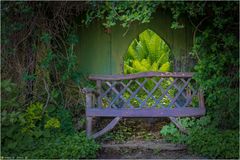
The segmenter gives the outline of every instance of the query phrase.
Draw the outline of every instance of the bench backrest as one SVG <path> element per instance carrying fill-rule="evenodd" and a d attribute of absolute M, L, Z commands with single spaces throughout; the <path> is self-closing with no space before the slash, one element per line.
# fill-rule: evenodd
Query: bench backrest
<path fill-rule="evenodd" d="M 196 116 L 200 116 L 205 114 L 204 98 L 202 93 L 193 79 L 192 80 L 193 73 L 181 72 L 145 72 L 145 73 L 122 75 L 90 75 L 88 79 L 96 81 L 96 91 L 98 95 L 95 101 L 88 105 L 86 112 L 87 116 L 93 116 L 114 117 L 118 116 L 125 117 L 173 117 Z"/>

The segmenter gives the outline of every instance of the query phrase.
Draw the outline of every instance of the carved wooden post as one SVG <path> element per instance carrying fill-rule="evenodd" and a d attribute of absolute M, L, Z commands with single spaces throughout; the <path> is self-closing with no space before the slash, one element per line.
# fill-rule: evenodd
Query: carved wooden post
<path fill-rule="evenodd" d="M 98 93 L 99 93 L 99 95 L 97 99 L 97 106 L 100 108 L 102 108 L 102 99 L 101 95 L 102 97 L 101 90 L 101 82 L 102 84 L 101 80 L 97 80 L 96 86 L 97 85 L 96 87 L 98 88 L 96 88 Z"/>
<path fill-rule="evenodd" d="M 93 94 L 91 92 L 87 92 L 86 95 L 86 110 L 92 108 L 92 104 L 93 106 L 92 102 L 92 98 Z M 90 137 L 91 136 L 92 128 L 92 119 L 94 118 L 87 116 L 87 121 L 86 128 L 87 136 Z"/>

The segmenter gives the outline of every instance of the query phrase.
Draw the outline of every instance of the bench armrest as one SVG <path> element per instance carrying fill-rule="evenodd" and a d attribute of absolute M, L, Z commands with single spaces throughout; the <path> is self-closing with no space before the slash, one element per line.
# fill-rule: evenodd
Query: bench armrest
<path fill-rule="evenodd" d="M 85 95 L 86 93 L 86 108 L 93 108 L 93 107 L 95 104 L 96 97 L 100 96 L 99 95 L 99 93 L 93 89 L 91 88 L 83 88 L 82 91 Z"/>
<path fill-rule="evenodd" d="M 82 91 L 84 94 L 94 94 L 96 97 L 100 95 L 99 94 L 95 89 L 91 88 L 83 88 Z"/>

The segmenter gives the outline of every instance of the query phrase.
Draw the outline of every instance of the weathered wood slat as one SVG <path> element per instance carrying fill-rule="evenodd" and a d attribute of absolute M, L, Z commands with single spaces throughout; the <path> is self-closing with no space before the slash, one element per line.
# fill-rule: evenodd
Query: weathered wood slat
<path fill-rule="evenodd" d="M 133 93 L 127 101 L 126 105 L 125 103 L 124 106 L 128 105 L 129 105 L 129 104 L 132 98 L 133 100 L 134 96 L 135 98 L 137 94 L 147 81 L 147 79 L 145 79 L 141 84 Z M 141 101 L 140 103 L 142 103 Z M 124 108 L 125 108 L 126 107 L 124 107 Z"/>
<path fill-rule="evenodd" d="M 127 88 L 127 90 L 132 96 L 133 92 L 129 89 L 131 88 Z M 141 101 L 141 99 L 139 97 L 135 96 L 135 100 L 136 98 L 140 103 Z M 126 85 L 124 83 L 120 83 L 125 87 Z M 130 108 L 135 108 L 132 106 L 130 106 Z M 124 107 L 126 107 L 125 105 Z"/>
<path fill-rule="evenodd" d="M 193 73 L 191 72 L 144 72 L 142 73 L 133 74 L 123 75 L 90 75 L 89 78 L 91 80 L 125 80 L 142 78 L 157 77 L 165 77 L 182 78 L 189 78 L 193 76 Z"/>
<path fill-rule="evenodd" d="M 196 108 L 187 107 L 183 108 L 176 108 L 172 109 L 168 108 L 162 108 L 160 109 L 156 108 L 132 109 L 99 109 L 95 108 L 91 109 L 86 109 L 86 114 L 87 116 L 106 117 L 114 117 L 118 116 L 123 117 L 182 117 L 193 116 L 191 117 L 197 116 L 201 116 L 205 114 L 205 108 Z"/>
<path fill-rule="evenodd" d="M 107 108 L 111 108 L 112 105 L 113 107 L 114 108 L 119 108 L 114 104 L 110 105 L 108 105 Z M 108 101 L 109 104 L 111 104 L 111 99 L 110 101 L 108 97 L 104 97 L 105 100 Z M 99 108 L 99 107 L 98 106 L 98 108 Z"/>
<path fill-rule="evenodd" d="M 124 89 L 128 89 L 127 88 L 130 84 L 129 82 L 128 84 L 121 92 L 117 92 L 119 91 L 114 87 L 111 89 L 118 95 L 111 101 L 110 106 L 115 104 L 113 103 L 118 99 L 120 98 L 122 100 L 126 103 L 127 103 L 127 101 L 122 95 L 122 93 L 126 90 Z M 134 107 L 130 104 L 128 105 L 132 108 Z"/>
<path fill-rule="evenodd" d="M 92 133 L 92 120 L 93 118 L 88 116 L 87 118 L 86 131 L 87 136 L 90 137 Z"/>
<path fill-rule="evenodd" d="M 189 97 L 186 99 L 186 103 L 182 106 L 185 107 L 190 103 L 192 99 L 197 93 L 197 92 L 198 91 L 194 90 L 193 94 Z"/>
<path fill-rule="evenodd" d="M 168 107 L 170 107 L 175 103 L 177 99 L 182 93 L 185 88 L 189 83 L 191 80 L 191 78 L 190 78 L 185 82 L 183 83 L 185 83 L 182 88 L 182 89 L 179 90 L 181 91 L 177 91 L 179 92 L 175 95 L 174 99 L 171 100 L 171 102 Z"/>
<path fill-rule="evenodd" d="M 146 98 L 140 106 L 141 109 L 143 105 L 144 106 L 149 98 L 152 97 L 155 102 L 157 101 L 152 95 L 156 90 L 163 80 L 163 78 L 161 78 L 156 84 L 155 82 L 155 87 L 150 91 L 152 92 L 148 92 L 148 96 Z"/>
<path fill-rule="evenodd" d="M 107 132 L 111 130 L 117 125 L 121 118 L 122 117 L 115 117 L 105 128 L 91 136 L 94 138 L 100 137 L 101 136 Z"/>
<path fill-rule="evenodd" d="M 101 80 L 97 80 L 96 84 L 97 90 L 97 91 L 99 94 L 98 98 L 97 99 L 98 103 L 97 101 L 97 107 L 102 108 L 102 96 L 101 98 L 102 91 L 101 82 L 102 84 Z"/>
<path fill-rule="evenodd" d="M 108 82 L 105 82 L 109 88 L 103 93 L 100 95 L 101 97 L 102 98 L 106 96 L 112 89 L 117 83 L 118 82 L 115 82 L 111 83 L 107 81 Z"/>
<path fill-rule="evenodd" d="M 172 87 L 176 82 L 177 81 L 177 77 L 167 88 L 164 92 L 164 90 L 159 84 L 158 89 L 159 87 L 162 93 L 161 97 L 156 101 L 154 106 L 152 107 L 156 107 L 157 105 L 158 104 L 159 104 L 162 99 L 166 94 Z"/>

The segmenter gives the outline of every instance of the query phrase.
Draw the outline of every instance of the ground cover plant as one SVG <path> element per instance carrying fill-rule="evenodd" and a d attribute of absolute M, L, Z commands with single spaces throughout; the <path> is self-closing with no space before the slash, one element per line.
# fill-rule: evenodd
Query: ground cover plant
<path fill-rule="evenodd" d="M 193 27 L 193 50 L 188 54 L 196 59 L 194 78 L 203 90 L 206 102 L 207 116 L 200 119 L 185 119 L 179 120 L 189 129 L 189 135 L 181 135 L 172 124 L 166 126 L 159 132 L 170 141 L 186 143 L 192 151 L 210 158 L 239 158 L 239 145 L 238 141 L 239 133 L 239 44 L 239 1 L 216 2 L 208 1 L 190 2 L 186 1 L 176 2 L 160 2 L 156 1 L 147 3 L 143 1 L 109 2 L 29 2 L 11 2 L 1 1 L 1 156 L 13 158 L 21 157 L 32 158 L 95 158 L 99 145 L 92 140 L 86 139 L 84 131 L 85 120 L 84 115 L 85 102 L 81 90 L 84 86 L 93 86 L 86 80 L 86 76 L 79 72 L 78 61 L 74 51 L 75 46 L 80 41 L 76 30 L 79 24 L 86 25 L 100 19 L 105 28 L 109 29 L 117 24 L 119 24 L 126 29 L 125 37 L 129 28 L 133 22 L 148 23 L 151 19 L 153 14 L 163 10 L 169 12 L 172 17 L 172 30 L 186 27 L 179 21 L 183 17 L 187 17 Z"/>

